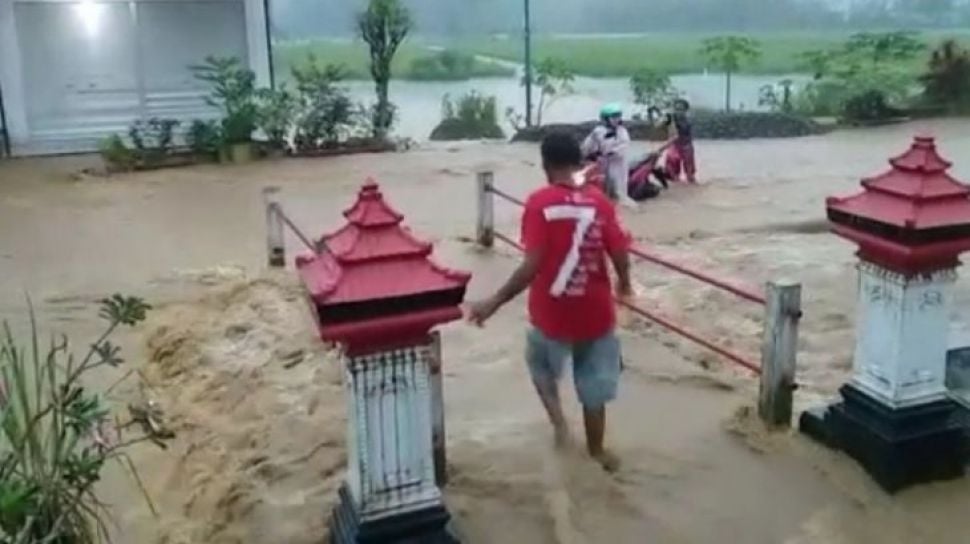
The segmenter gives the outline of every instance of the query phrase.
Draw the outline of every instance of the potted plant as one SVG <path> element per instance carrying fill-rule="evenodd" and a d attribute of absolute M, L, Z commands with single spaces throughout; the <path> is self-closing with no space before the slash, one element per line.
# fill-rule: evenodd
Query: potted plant
<path fill-rule="evenodd" d="M 224 58 L 211 56 L 206 58 L 204 64 L 192 67 L 196 78 L 209 84 L 212 88 L 211 95 L 206 99 L 209 104 L 220 109 L 222 113 L 222 131 L 223 144 L 220 156 L 236 163 L 247 162 L 254 158 L 252 134 L 256 128 L 258 109 L 256 98 L 255 74 L 243 66 L 238 58 Z"/>

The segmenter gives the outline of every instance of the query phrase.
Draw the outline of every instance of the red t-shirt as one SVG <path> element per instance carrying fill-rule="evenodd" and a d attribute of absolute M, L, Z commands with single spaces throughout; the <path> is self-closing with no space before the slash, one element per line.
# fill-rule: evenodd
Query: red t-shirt
<path fill-rule="evenodd" d="M 610 253 L 627 249 L 630 239 L 620 226 L 614 207 L 602 192 L 591 186 L 571 187 L 563 185 L 550 185 L 531 194 L 526 203 L 523 215 L 521 238 L 526 251 L 541 250 L 542 256 L 538 273 L 530 286 L 528 305 L 531 323 L 549 338 L 570 342 L 593 340 L 609 332 L 615 326 L 615 310 L 606 256 Z"/>

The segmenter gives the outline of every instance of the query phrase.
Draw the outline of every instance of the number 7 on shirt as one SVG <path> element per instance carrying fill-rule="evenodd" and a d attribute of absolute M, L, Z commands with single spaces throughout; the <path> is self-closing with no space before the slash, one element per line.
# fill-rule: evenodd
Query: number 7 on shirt
<path fill-rule="evenodd" d="M 546 221 L 574 221 L 575 225 L 572 236 L 570 248 L 566 255 L 550 288 L 550 294 L 556 297 L 560 296 L 564 293 L 578 266 L 581 258 L 580 249 L 590 228 L 594 223 L 596 215 L 596 209 L 592 206 L 586 206 L 565 204 L 549 206 L 543 209 L 543 214 Z"/>

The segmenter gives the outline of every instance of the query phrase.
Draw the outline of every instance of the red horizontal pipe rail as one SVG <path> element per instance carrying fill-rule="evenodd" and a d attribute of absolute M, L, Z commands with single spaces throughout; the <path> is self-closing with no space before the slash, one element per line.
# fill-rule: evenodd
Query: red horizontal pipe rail
<path fill-rule="evenodd" d="M 618 302 L 625 307 L 641 316 L 653 321 L 672 332 L 698 344 L 755 373 L 761 375 L 761 370 L 760 365 L 756 364 L 745 358 L 708 341 L 665 318 L 627 302 L 618 299 Z"/>
<path fill-rule="evenodd" d="M 698 270 L 676 263 L 649 250 L 636 247 L 631 247 L 630 252 L 640 258 L 688 276 L 707 284 L 731 293 L 741 298 L 765 306 L 766 300 L 764 295 L 752 289 L 720 280 Z M 504 199 L 520 206 L 525 206 L 522 201 L 492 186 L 491 191 Z"/>
<path fill-rule="evenodd" d="M 617 302 L 635 313 L 660 325 L 668 330 L 700 345 L 757 374 L 761 373 L 761 367 L 745 358 L 708 341 L 665 318 L 625 301 L 617 299 Z M 495 231 L 492 236 L 522 251 L 523 247 L 511 238 L 499 232 Z"/>
<path fill-rule="evenodd" d="M 763 294 L 755 292 L 751 289 L 739 286 L 720 280 L 702 272 L 671 261 L 649 250 L 636 247 L 632 247 L 629 252 L 643 259 L 688 276 L 710 285 L 731 293 L 743 299 L 763 305 L 767 304 Z"/>

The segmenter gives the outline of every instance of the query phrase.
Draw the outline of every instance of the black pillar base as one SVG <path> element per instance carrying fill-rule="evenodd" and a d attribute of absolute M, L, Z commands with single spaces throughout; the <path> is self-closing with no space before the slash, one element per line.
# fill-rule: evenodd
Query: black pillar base
<path fill-rule="evenodd" d="M 334 509 L 329 523 L 331 544 L 460 544 L 460 541 L 451 534 L 446 527 L 451 517 L 444 505 L 390 517 L 371 522 L 361 523 L 353 498 L 347 486 L 343 485 L 339 492 L 340 501 Z"/>
<path fill-rule="evenodd" d="M 907 408 L 892 409 L 851 385 L 844 385 L 840 391 L 844 401 L 822 409 L 806 411 L 801 415 L 799 425 L 801 432 L 833 448 L 842 450 L 858 461 L 883 489 L 891 493 L 916 484 L 938 480 L 956 479 L 963 476 L 968 457 L 965 409 L 953 400 L 946 399 Z"/>

